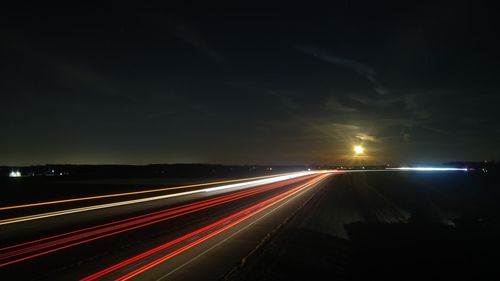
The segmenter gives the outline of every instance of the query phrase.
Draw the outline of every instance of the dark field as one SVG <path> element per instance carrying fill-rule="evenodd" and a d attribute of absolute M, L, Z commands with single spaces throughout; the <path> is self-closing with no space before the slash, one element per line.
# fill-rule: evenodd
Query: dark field
<path fill-rule="evenodd" d="M 267 241 L 232 272 L 225 277 L 230 280 L 431 280 L 498 280 L 500 270 L 497 265 L 500 258 L 500 199 L 499 174 L 460 172 L 438 173 L 393 172 L 367 172 L 363 173 L 347 173 L 336 176 L 306 205 Z"/>

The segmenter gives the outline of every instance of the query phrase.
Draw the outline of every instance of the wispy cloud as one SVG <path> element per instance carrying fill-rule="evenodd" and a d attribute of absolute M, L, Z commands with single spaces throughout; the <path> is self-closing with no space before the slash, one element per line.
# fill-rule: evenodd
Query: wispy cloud
<path fill-rule="evenodd" d="M 357 139 L 361 141 L 368 142 L 376 142 L 376 140 L 374 136 L 363 133 L 359 133 L 354 137 Z"/>
<path fill-rule="evenodd" d="M 307 55 L 311 56 L 328 63 L 344 67 L 353 71 L 364 77 L 371 82 L 376 92 L 381 95 L 389 94 L 389 90 L 380 83 L 376 78 L 376 71 L 371 67 L 367 65 L 354 60 L 338 57 L 334 56 L 323 50 L 317 48 L 300 46 L 294 46 L 295 49 Z"/>
<path fill-rule="evenodd" d="M 221 63 L 226 61 L 225 57 L 219 52 L 212 48 L 202 37 L 197 31 L 193 25 L 191 25 L 183 21 L 177 20 L 169 23 L 168 25 L 171 33 L 180 39 L 184 41 L 193 47 L 199 50 L 209 59 L 217 63 Z"/>

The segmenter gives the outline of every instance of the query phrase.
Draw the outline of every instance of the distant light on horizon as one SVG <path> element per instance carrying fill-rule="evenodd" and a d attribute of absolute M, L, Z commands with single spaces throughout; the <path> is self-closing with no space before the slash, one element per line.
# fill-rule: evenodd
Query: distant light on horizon
<path fill-rule="evenodd" d="M 398 167 L 396 168 L 387 168 L 385 169 L 392 170 L 401 170 L 406 171 L 404 170 L 415 171 L 468 171 L 468 169 L 466 168 L 462 168 L 442 167 Z"/>
<path fill-rule="evenodd" d="M 11 171 L 9 175 L 9 177 L 21 177 L 21 173 L 18 171 Z"/>

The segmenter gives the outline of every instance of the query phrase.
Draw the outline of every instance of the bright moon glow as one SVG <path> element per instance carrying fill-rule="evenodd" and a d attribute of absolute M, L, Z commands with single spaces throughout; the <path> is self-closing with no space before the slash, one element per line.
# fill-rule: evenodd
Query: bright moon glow
<path fill-rule="evenodd" d="M 354 146 L 354 153 L 357 155 L 363 154 L 364 150 L 365 149 L 361 146 L 359 145 L 355 145 L 357 146 Z"/>

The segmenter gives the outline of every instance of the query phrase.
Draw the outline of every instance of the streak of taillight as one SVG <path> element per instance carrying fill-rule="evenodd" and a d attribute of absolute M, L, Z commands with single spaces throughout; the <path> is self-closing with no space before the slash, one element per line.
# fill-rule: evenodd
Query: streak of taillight
<path fill-rule="evenodd" d="M 176 209 L 182 208 L 191 205 L 195 205 L 201 202 L 197 202 L 184 205 L 171 208 L 166 210 L 162 210 L 134 217 L 121 220 L 103 224 L 82 229 L 61 234 L 56 235 L 35 240 L 18 244 L 5 247 L 0 249 L 0 251 L 4 251 L 9 249 L 16 248 L 32 244 L 37 243 L 56 238 L 70 235 L 75 234 L 86 231 L 111 225 L 122 223 L 140 218 L 162 213 Z M 220 197 L 212 199 L 204 200 L 207 201 L 214 200 L 233 195 L 232 193 L 228 195 L 224 195 Z M 302 178 L 298 180 L 303 180 Z M 240 192 L 242 193 L 246 191 Z M 289 181 L 292 182 L 292 180 Z"/>
<path fill-rule="evenodd" d="M 122 220 L 71 232 L 24 243 L 4 248 L 5 249 L 14 248 L 60 237 L 68 236 L 72 234 L 80 234 L 53 241 L 7 253 L 0 257 L 1 261 L 16 256 L 55 246 L 101 234 L 107 232 L 111 232 L 106 234 L 66 245 L 28 256 L 0 264 L 0 267 L 8 265 L 39 256 L 106 237 L 142 227 L 177 217 L 208 208 L 213 207 L 249 196 L 310 178 L 306 177 L 268 185 L 247 191 L 244 191 L 207 200 L 200 202 L 193 203 L 149 214 L 139 216 L 132 218 Z M 96 229 L 87 233 L 80 233 L 91 229 Z M 104 226 L 106 228 L 97 229 Z"/>
<path fill-rule="evenodd" d="M 238 224 L 243 221 L 268 208 L 286 199 L 304 189 L 323 179 L 321 178 L 300 186 L 264 201 L 254 205 L 246 210 L 237 213 L 225 219 L 218 221 L 218 224 L 222 224 L 246 212 L 250 212 L 250 213 L 228 224 L 223 227 L 184 246 L 137 269 L 115 280 L 123 281 L 128 280 L 177 255 L 197 245 L 222 232 Z"/>
<path fill-rule="evenodd" d="M 98 279 L 116 270 L 124 267 L 151 255 L 188 239 L 215 227 L 239 216 L 244 215 L 244 216 L 237 220 L 228 224 L 225 226 L 172 252 L 124 276 L 117 280 L 126 280 L 135 276 L 151 268 L 160 263 L 169 259 L 206 240 L 256 214 L 261 211 L 270 207 L 275 204 L 320 181 L 327 176 L 323 175 L 308 182 L 271 198 L 267 199 L 252 206 L 206 226 L 159 246 L 133 257 L 98 272 L 85 278 L 81 279 L 81 281 L 89 281 Z"/>

